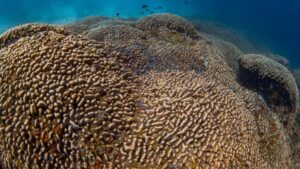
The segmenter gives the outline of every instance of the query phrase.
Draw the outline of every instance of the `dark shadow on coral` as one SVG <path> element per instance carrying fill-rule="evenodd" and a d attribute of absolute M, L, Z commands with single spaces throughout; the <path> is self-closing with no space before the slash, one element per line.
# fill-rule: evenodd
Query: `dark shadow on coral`
<path fill-rule="evenodd" d="M 291 109 L 286 112 L 292 111 L 292 110 L 289 105 L 292 105 L 288 91 L 285 90 L 279 83 L 274 80 L 267 77 L 261 78 L 258 77 L 259 72 L 253 72 L 246 69 L 241 66 L 239 66 L 238 80 L 241 84 L 247 88 L 259 93 L 264 99 L 269 106 L 274 110 L 278 107 L 289 107 L 289 109 Z"/>

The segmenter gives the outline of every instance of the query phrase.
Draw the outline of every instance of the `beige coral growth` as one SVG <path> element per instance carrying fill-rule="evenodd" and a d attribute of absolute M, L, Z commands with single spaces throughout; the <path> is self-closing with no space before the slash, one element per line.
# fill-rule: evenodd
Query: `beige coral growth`
<path fill-rule="evenodd" d="M 130 116 L 134 115 L 134 103 L 131 97 L 133 84 L 129 78 L 131 73 L 125 71 L 120 65 L 119 55 L 115 52 L 108 52 L 109 47 L 77 36 L 68 36 L 49 30 L 27 37 L 21 38 L 7 48 L 2 48 L 0 56 L 1 71 L 0 76 L 1 91 L 0 106 L 0 145 L 1 159 L 3 159 L 4 168 L 72 168 L 76 167 L 85 168 L 94 165 L 97 158 L 105 160 L 107 154 L 118 147 L 118 140 L 123 132 L 129 129 L 131 121 Z"/>
<path fill-rule="evenodd" d="M 67 32 L 62 28 L 58 26 L 51 26 L 43 24 L 39 24 L 37 23 L 35 24 L 27 24 L 15 27 L 10 30 L 9 30 L 0 36 L 0 48 L 4 47 L 12 43 L 22 37 L 29 36 L 33 35 L 39 32 L 48 31 L 52 31 L 63 34 L 67 34 Z"/>
<path fill-rule="evenodd" d="M 140 102 L 140 112 L 138 116 L 138 122 L 134 125 L 134 129 L 126 139 L 120 151 L 124 160 L 123 165 L 130 168 L 198 168 L 235 168 L 264 168 L 266 167 L 259 154 L 255 123 L 254 119 L 245 107 L 244 103 L 233 93 L 211 79 L 205 79 L 195 73 L 189 72 L 170 72 L 160 73 L 150 72 L 149 74 L 139 77 L 142 82 L 141 89 L 142 100 Z"/>
<path fill-rule="evenodd" d="M 149 31 L 153 30 L 158 29 L 161 27 L 166 27 L 171 30 L 174 30 L 179 32 L 184 33 L 192 38 L 199 38 L 199 35 L 196 29 L 193 25 L 183 18 L 179 16 L 172 14 L 164 13 L 166 14 L 155 14 L 142 18 L 141 19 L 137 21 L 137 28 L 138 28 L 145 31 Z"/>
<path fill-rule="evenodd" d="M 105 17 L 95 16 L 90 16 L 74 22 L 64 25 L 64 28 L 68 30 L 69 31 L 76 33 L 82 33 L 91 29 L 95 28 L 103 21 L 107 20 L 109 18 Z"/>
<path fill-rule="evenodd" d="M 13 29 L 0 36 L 0 86 L 0 168 L 16 169 L 27 168 L 92 168 L 98 169 L 107 168 L 263 168 L 273 167 L 278 168 L 290 163 L 287 141 L 288 137 L 283 128 L 270 113 L 268 106 L 258 94 L 243 87 L 236 80 L 236 74 L 226 63 L 226 58 L 235 65 L 235 59 L 240 51 L 226 43 L 217 45 L 201 38 L 193 26 L 183 18 L 170 14 L 155 14 L 136 21 L 112 20 L 101 17 L 94 17 L 61 27 L 38 24 L 28 24 Z M 252 62 L 243 57 L 240 62 L 244 69 L 257 71 L 257 75 L 274 79 L 284 90 L 288 91 L 292 105 L 299 99 L 288 71 L 274 61 L 269 63 L 269 59 L 260 57 Z M 226 57 L 234 53 L 233 61 Z"/>
<path fill-rule="evenodd" d="M 218 39 L 212 37 L 208 37 L 209 40 L 213 42 L 212 43 L 216 45 L 222 54 L 223 58 L 226 62 L 230 68 L 232 68 L 234 72 L 238 72 L 238 59 L 243 53 L 234 45 L 228 42 Z"/>
<path fill-rule="evenodd" d="M 116 41 L 120 42 L 129 41 L 132 39 L 135 40 L 143 40 L 147 39 L 147 35 L 143 32 L 135 28 L 129 26 L 121 25 L 112 25 L 108 26 L 105 26 L 96 28 L 91 30 L 86 33 L 86 36 L 92 39 L 99 41 L 109 42 L 111 43 Z"/>
<path fill-rule="evenodd" d="M 279 63 L 262 55 L 252 54 L 242 55 L 239 61 L 240 67 L 244 70 L 248 72 L 253 76 L 257 76 L 256 78 L 262 80 L 260 84 L 255 84 L 258 89 L 260 85 L 265 85 L 269 84 L 269 86 L 263 86 L 264 90 L 263 92 L 270 90 L 272 92 L 267 96 L 269 100 L 271 105 L 275 105 L 275 106 L 283 104 L 283 106 L 287 107 L 286 111 L 291 112 L 295 112 L 297 108 L 298 104 L 299 96 L 297 85 L 295 80 L 293 76 L 286 67 Z M 250 74 L 245 74 L 241 73 L 241 78 L 249 78 L 248 75 Z M 248 83 L 259 83 L 259 81 L 249 79 Z M 287 97 L 289 101 L 279 100 L 284 99 Z M 274 102 L 276 103 L 272 103 L 272 99 Z"/>

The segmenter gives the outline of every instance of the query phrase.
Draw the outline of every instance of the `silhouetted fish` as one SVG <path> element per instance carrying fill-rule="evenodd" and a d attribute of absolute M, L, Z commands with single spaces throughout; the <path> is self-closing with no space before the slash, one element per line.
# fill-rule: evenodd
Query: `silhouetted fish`
<path fill-rule="evenodd" d="M 118 16 L 121 14 L 117 13 L 115 14 Z"/>
<path fill-rule="evenodd" d="M 188 5 L 188 1 L 186 0 L 185 0 L 185 4 Z"/>
<path fill-rule="evenodd" d="M 149 6 L 145 4 L 145 5 L 140 6 L 143 8 L 148 8 Z"/>
<path fill-rule="evenodd" d="M 162 7 L 160 6 L 157 7 L 153 9 L 158 10 L 162 9 Z"/>

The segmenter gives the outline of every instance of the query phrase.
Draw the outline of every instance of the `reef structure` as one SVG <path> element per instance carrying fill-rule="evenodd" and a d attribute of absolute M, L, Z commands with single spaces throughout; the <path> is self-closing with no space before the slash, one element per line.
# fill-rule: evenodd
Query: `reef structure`
<path fill-rule="evenodd" d="M 156 14 L 134 21 L 115 21 L 108 18 L 96 17 L 86 19 L 62 26 L 38 24 L 27 24 L 10 30 L 0 37 L 0 94 L 0 163 L 2 168 L 67 168 L 182 168 L 273 168 L 294 167 L 288 142 L 289 136 L 284 134 L 285 128 L 278 122 L 276 114 L 271 114 L 272 103 L 264 102 L 260 95 L 238 84 L 236 72 L 224 61 L 226 51 L 221 51 L 218 46 L 202 38 L 191 23 L 181 17 L 171 14 Z M 294 107 L 293 102 L 287 102 L 288 107 Z"/>
<path fill-rule="evenodd" d="M 137 27 L 142 30 L 147 31 L 153 30 L 157 29 L 161 27 L 166 27 L 171 30 L 175 30 L 175 31 L 183 33 L 192 38 L 197 38 L 200 36 L 199 35 L 195 27 L 191 23 L 187 21 L 183 18 L 179 16 L 172 14 L 167 13 L 163 14 L 155 14 L 142 18 L 141 19 L 137 21 Z"/>
<path fill-rule="evenodd" d="M 103 149 L 108 149 L 107 144 L 113 147 L 118 147 L 113 145 L 123 132 L 130 126 L 130 114 L 134 114 L 134 105 L 130 98 L 133 93 L 130 85 L 135 83 L 125 80 L 130 77 L 129 73 L 121 69 L 117 52 L 108 52 L 109 46 L 91 41 L 78 36 L 69 36 L 52 31 L 55 27 L 49 26 L 48 30 L 22 37 L 6 48 L 1 48 L 1 101 L 0 107 L 1 113 L 1 157 L 5 168 L 73 168 L 77 165 L 81 168 L 89 168 L 89 161 L 95 161 L 97 152 Z M 11 33 L 16 32 L 12 29 Z"/>
<path fill-rule="evenodd" d="M 297 84 L 292 74 L 286 67 L 279 63 L 273 60 L 262 55 L 251 54 L 247 54 L 240 57 L 239 64 L 240 62 L 240 80 L 242 81 L 251 88 L 255 88 L 261 92 L 262 92 L 267 101 L 269 105 L 274 105 L 272 106 L 275 110 L 280 107 L 285 107 L 283 111 L 289 113 L 293 113 L 297 111 L 298 104 L 299 98 L 299 94 Z"/>
<path fill-rule="evenodd" d="M 293 71 L 293 76 L 295 77 L 298 87 L 300 87 L 300 69 L 296 69 L 294 70 Z"/>
<path fill-rule="evenodd" d="M 75 22 L 64 25 L 64 28 L 67 30 L 78 33 L 79 34 L 91 29 L 95 28 L 96 27 L 102 22 L 108 19 L 107 17 L 95 16 L 92 16 L 76 21 Z"/>
<path fill-rule="evenodd" d="M 12 29 L 1 35 L 0 40 L 0 48 L 2 48 L 18 40 L 19 38 L 33 35 L 39 32 L 46 31 L 52 31 L 57 32 L 63 34 L 67 34 L 67 32 L 62 28 L 56 26 L 49 27 L 48 25 L 42 24 L 27 24 L 19 26 L 18 26 Z"/>

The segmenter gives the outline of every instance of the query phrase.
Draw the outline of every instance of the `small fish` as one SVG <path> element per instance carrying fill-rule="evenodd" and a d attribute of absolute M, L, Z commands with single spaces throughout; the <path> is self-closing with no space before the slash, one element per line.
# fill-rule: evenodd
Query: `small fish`
<path fill-rule="evenodd" d="M 148 8 L 149 6 L 145 4 L 145 5 L 140 6 L 143 8 Z"/>
<path fill-rule="evenodd" d="M 188 1 L 186 0 L 185 1 L 185 5 L 188 5 Z"/>
<path fill-rule="evenodd" d="M 115 14 L 118 16 L 121 14 L 117 13 Z"/>
<path fill-rule="evenodd" d="M 140 14 L 144 15 L 144 12 L 140 12 Z"/>
<path fill-rule="evenodd" d="M 158 6 L 157 9 L 162 9 L 164 7 Z"/>
<path fill-rule="evenodd" d="M 154 14 L 154 11 L 150 11 L 151 14 Z"/>

